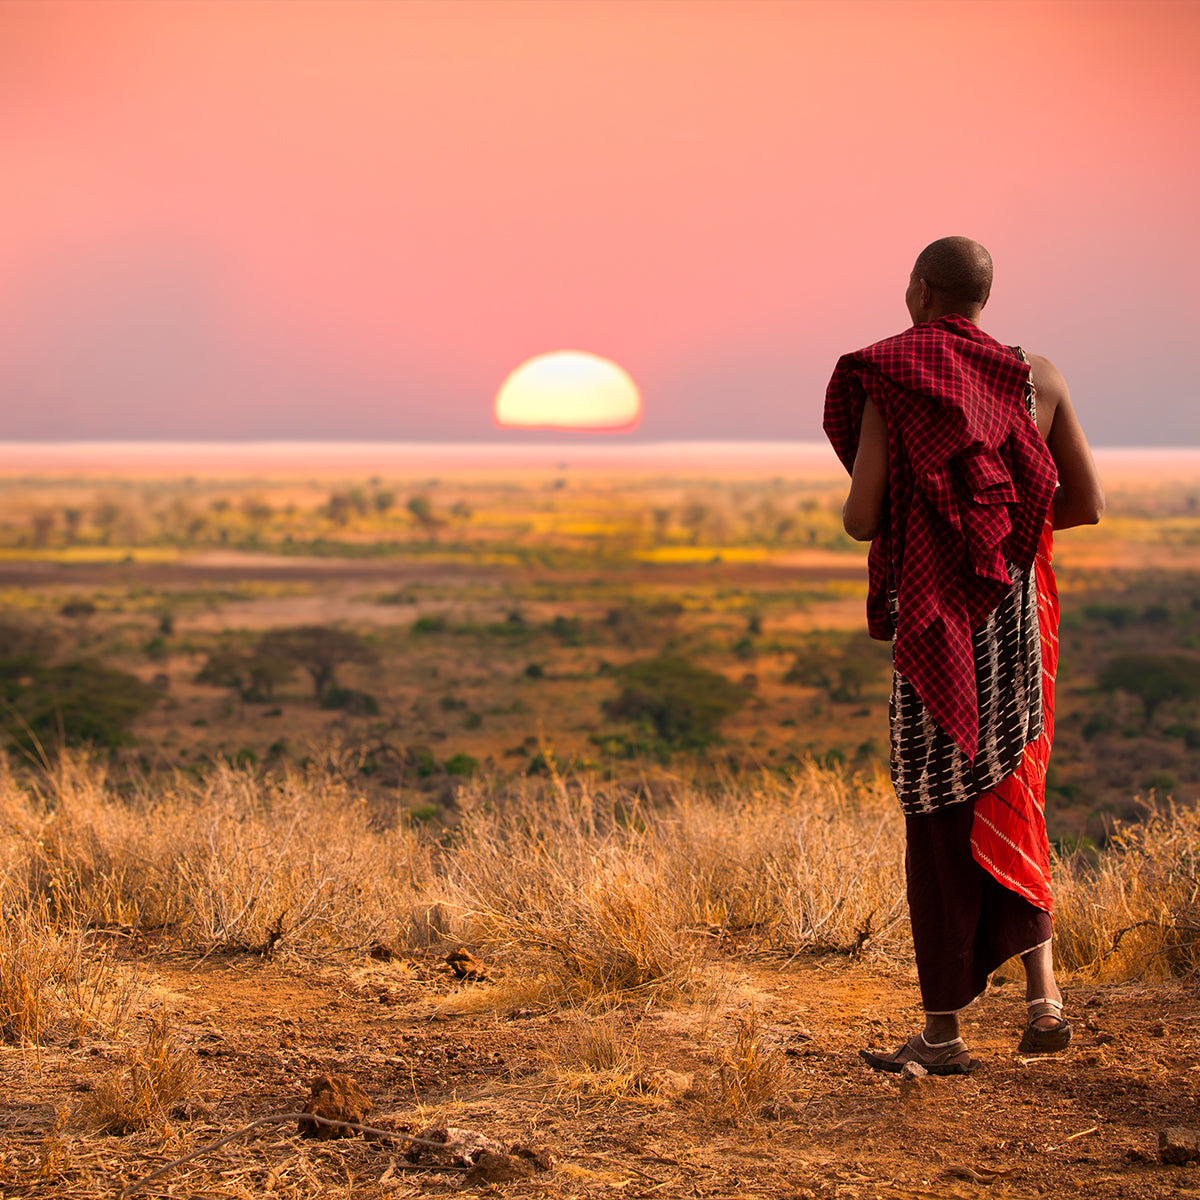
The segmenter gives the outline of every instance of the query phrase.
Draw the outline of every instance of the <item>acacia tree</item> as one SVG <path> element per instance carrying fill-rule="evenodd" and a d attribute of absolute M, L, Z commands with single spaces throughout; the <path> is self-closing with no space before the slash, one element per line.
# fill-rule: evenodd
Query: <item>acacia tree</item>
<path fill-rule="evenodd" d="M 312 680 L 317 701 L 323 703 L 332 688 L 337 687 L 336 670 L 340 665 L 353 662 L 366 663 L 376 661 L 375 652 L 358 634 L 326 626 L 306 626 L 288 630 L 276 630 L 264 634 L 258 645 L 257 654 L 266 659 L 281 659 L 293 662 L 308 672 Z"/>
<path fill-rule="evenodd" d="M 1100 674 L 1098 681 L 1100 687 L 1107 691 L 1119 690 L 1138 697 L 1143 705 L 1145 723 L 1149 726 L 1158 707 L 1166 701 L 1193 699 L 1200 694 L 1200 661 L 1177 655 L 1170 656 L 1147 653 L 1129 653 L 1116 656 L 1110 660 Z"/>

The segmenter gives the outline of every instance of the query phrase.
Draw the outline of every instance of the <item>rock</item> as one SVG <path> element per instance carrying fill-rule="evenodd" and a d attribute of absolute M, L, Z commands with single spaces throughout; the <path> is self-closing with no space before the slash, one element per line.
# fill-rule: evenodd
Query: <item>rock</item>
<path fill-rule="evenodd" d="M 311 1096 L 304 1106 L 303 1112 L 328 1120 L 364 1124 L 373 1104 L 366 1093 L 352 1078 L 342 1075 L 323 1075 L 313 1080 L 310 1086 Z M 299 1133 L 305 1137 L 314 1137 L 320 1140 L 356 1136 L 356 1131 L 301 1118 L 298 1122 Z"/>
<path fill-rule="evenodd" d="M 927 1085 L 929 1075 L 927 1070 L 919 1063 L 912 1060 L 903 1064 L 900 1074 L 900 1094 L 903 1099 L 912 1099 L 923 1088 Z"/>
<path fill-rule="evenodd" d="M 539 1171 L 549 1170 L 552 1164 L 552 1157 L 546 1149 L 515 1144 L 507 1153 L 483 1150 L 475 1157 L 473 1169 L 465 1176 L 464 1183 L 469 1186 L 483 1184 L 506 1183 L 530 1177 Z"/>
<path fill-rule="evenodd" d="M 1138 1146 L 1127 1146 L 1123 1153 L 1123 1157 L 1126 1162 L 1133 1163 L 1150 1163 L 1155 1161 L 1155 1156 Z"/>
<path fill-rule="evenodd" d="M 1159 1158 L 1163 1163 L 1177 1165 L 1200 1161 L 1200 1132 L 1182 1127 L 1172 1127 L 1159 1131 Z"/>
<path fill-rule="evenodd" d="M 1153 1023 L 1150 1028 L 1151 1035 L 1155 1037 L 1162 1037 L 1166 1035 L 1167 1029 L 1165 1022 L 1160 1018 Z"/>
<path fill-rule="evenodd" d="M 465 1177 L 464 1181 L 467 1186 L 511 1182 L 532 1176 L 536 1170 L 531 1163 L 508 1154 L 485 1150 L 479 1153 L 471 1170 Z"/>
<path fill-rule="evenodd" d="M 547 1171 L 552 1168 L 554 1160 L 553 1152 L 548 1147 L 522 1144 L 513 1144 L 508 1152 L 513 1156 L 531 1162 L 536 1169 L 542 1171 Z"/>

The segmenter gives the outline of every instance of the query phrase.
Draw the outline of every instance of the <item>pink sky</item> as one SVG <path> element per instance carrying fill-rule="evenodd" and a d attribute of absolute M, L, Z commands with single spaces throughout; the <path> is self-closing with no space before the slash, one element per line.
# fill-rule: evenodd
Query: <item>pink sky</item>
<path fill-rule="evenodd" d="M 837 355 L 903 327 L 902 293 L 914 254 L 934 236 L 966 232 L 993 250 L 998 278 L 984 327 L 1057 360 L 1095 443 L 1200 444 L 1200 368 L 1196 355 L 1200 177 L 1200 4 L 1049 2 L 575 3 L 60 3 L 8 1 L 0 7 L 0 438 L 514 439 L 492 425 L 491 400 L 506 375 L 528 356 L 567 347 L 612 357 L 643 389 L 642 438 L 818 438 L 824 385 Z"/>

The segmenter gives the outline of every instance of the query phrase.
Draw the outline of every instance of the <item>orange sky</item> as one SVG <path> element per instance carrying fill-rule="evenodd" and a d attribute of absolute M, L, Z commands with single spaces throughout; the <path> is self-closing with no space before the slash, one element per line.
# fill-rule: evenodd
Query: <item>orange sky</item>
<path fill-rule="evenodd" d="M 929 239 L 954 231 L 984 240 L 998 263 L 987 328 L 1058 360 L 1097 443 L 1200 443 L 1200 370 L 1194 352 L 1200 248 L 1194 214 L 1200 194 L 1200 5 L 1055 2 L 573 3 L 15 3 L 0 7 L 0 438 L 82 437 L 497 439 L 490 408 L 497 386 L 523 358 L 566 346 L 609 356 L 634 375 L 646 400 L 639 438 L 817 438 L 824 383 L 839 353 L 896 331 L 906 322 L 901 295 L 913 256 Z"/>

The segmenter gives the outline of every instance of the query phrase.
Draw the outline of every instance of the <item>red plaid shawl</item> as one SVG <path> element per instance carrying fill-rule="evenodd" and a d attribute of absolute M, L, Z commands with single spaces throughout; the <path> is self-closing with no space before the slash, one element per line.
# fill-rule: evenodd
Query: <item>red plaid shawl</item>
<path fill-rule="evenodd" d="M 895 634 L 895 667 L 911 681 L 927 710 L 971 760 L 978 745 L 978 715 L 972 635 L 1012 584 L 1006 563 L 1030 567 L 1057 481 L 1054 463 L 1023 403 L 1029 366 L 965 318 L 950 314 L 841 358 L 827 387 L 824 429 L 845 468 L 853 469 L 865 399 L 872 399 L 887 424 L 889 445 L 888 512 L 884 528 L 872 544 L 869 561 L 868 625 L 872 637 L 887 640 Z M 888 601 L 889 587 L 896 588 L 899 617 L 893 630 Z"/>

